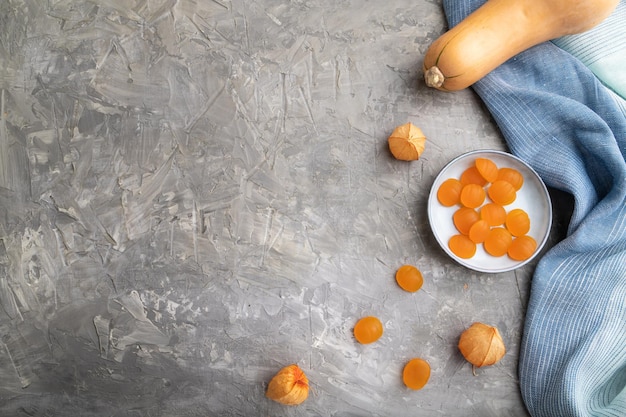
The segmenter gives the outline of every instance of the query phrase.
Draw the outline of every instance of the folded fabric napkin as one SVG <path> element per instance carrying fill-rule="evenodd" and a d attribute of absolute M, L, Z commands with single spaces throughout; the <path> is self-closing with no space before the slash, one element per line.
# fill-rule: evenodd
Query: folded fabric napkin
<path fill-rule="evenodd" d="M 566 36 L 553 40 L 556 45 L 572 54 L 592 70 L 602 82 L 626 100 L 626 1 L 621 1 L 614 12 L 606 19 L 596 27 L 584 33 Z"/>
<path fill-rule="evenodd" d="M 566 238 L 541 257 L 533 276 L 520 354 L 519 373 L 521 393 L 531 416 L 567 417 L 572 416 L 626 416 L 626 101 L 604 84 L 611 84 L 611 77 L 603 82 L 581 61 L 552 42 L 545 42 L 518 55 L 499 67 L 473 86 L 496 121 L 511 152 L 530 164 L 549 186 L 573 194 L 575 205 Z M 450 28 L 481 5 L 485 0 L 442 0 Z M 613 33 L 596 33 L 607 45 L 594 51 L 594 63 L 602 62 L 604 52 L 612 54 L 616 49 L 608 43 L 623 44 L 624 40 L 613 38 Z M 571 51 L 584 51 L 585 37 L 568 40 Z M 620 25 L 605 25 L 603 30 L 623 32 L 624 19 Z M 620 54 L 621 66 L 612 63 L 623 75 L 626 68 L 626 56 Z M 618 12 L 622 12 L 626 0 L 622 0 Z"/>

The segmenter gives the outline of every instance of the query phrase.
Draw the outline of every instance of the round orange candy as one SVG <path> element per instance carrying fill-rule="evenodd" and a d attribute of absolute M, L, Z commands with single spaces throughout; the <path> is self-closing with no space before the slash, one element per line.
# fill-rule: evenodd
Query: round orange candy
<path fill-rule="evenodd" d="M 505 226 L 513 236 L 520 236 L 524 235 L 528 233 L 530 229 L 530 219 L 527 213 L 522 209 L 517 208 L 512 210 L 506 215 Z"/>
<path fill-rule="evenodd" d="M 521 189 L 524 181 L 523 175 L 517 170 L 513 168 L 503 167 L 498 170 L 498 174 L 497 179 L 506 181 L 510 183 L 517 190 Z"/>
<path fill-rule="evenodd" d="M 464 207 L 460 207 L 453 215 L 453 222 L 457 230 L 463 235 L 467 235 L 471 226 L 480 219 L 478 212 L 472 208 Z"/>
<path fill-rule="evenodd" d="M 509 247 L 507 252 L 509 257 L 514 260 L 519 261 L 523 261 L 529 259 L 533 254 L 537 248 L 537 244 L 535 240 L 530 236 L 524 235 L 515 238 Z"/>
<path fill-rule="evenodd" d="M 416 292 L 422 287 L 423 283 L 423 276 L 421 272 L 415 266 L 409 265 L 403 265 L 397 270 L 395 275 L 396 281 L 400 287 L 406 291 L 411 292 Z"/>
<path fill-rule="evenodd" d="M 512 242 L 512 236 L 509 231 L 504 228 L 500 227 L 496 227 L 491 229 L 483 244 L 485 251 L 492 256 L 499 257 L 507 254 L 508 249 Z"/>
<path fill-rule="evenodd" d="M 487 182 L 482 176 L 475 165 L 468 167 L 461 175 L 460 181 L 463 185 L 472 184 L 477 184 L 483 186 L 487 184 Z"/>
<path fill-rule="evenodd" d="M 357 341 L 363 344 L 367 344 L 372 343 L 379 339 L 383 333 L 383 327 L 382 322 L 377 318 L 372 316 L 368 316 L 360 319 L 355 325 L 353 332 L 355 337 Z"/>
<path fill-rule="evenodd" d="M 463 235 L 454 235 L 448 240 L 448 245 L 450 249 L 454 254 L 460 258 L 464 259 L 468 259 L 474 256 L 476 252 L 476 244 L 470 240 L 469 236 Z"/>
<path fill-rule="evenodd" d="M 463 186 L 459 180 L 454 178 L 449 178 L 442 183 L 439 188 L 437 192 L 437 196 L 438 200 L 442 205 L 446 207 L 450 207 L 455 205 L 459 203 L 460 196 Z"/>
<path fill-rule="evenodd" d="M 496 181 L 498 174 L 498 167 L 494 162 L 489 159 L 485 158 L 477 158 L 475 162 L 475 166 L 480 174 L 486 181 L 490 183 Z"/>
<path fill-rule="evenodd" d="M 463 206 L 471 208 L 476 208 L 480 206 L 484 201 L 486 197 L 486 193 L 482 186 L 475 184 L 468 184 L 462 187 L 460 197 L 460 201 Z"/>
<path fill-rule="evenodd" d="M 413 358 L 405 366 L 403 370 L 403 382 L 408 388 L 416 390 L 422 389 L 427 383 L 429 379 L 431 370 L 429 363 L 421 358 Z"/>
<path fill-rule="evenodd" d="M 509 182 L 501 180 L 497 180 L 490 185 L 487 192 L 492 201 L 497 204 L 504 206 L 511 204 L 516 198 L 516 191 L 514 187 Z"/>
<path fill-rule="evenodd" d="M 483 243 L 489 233 L 490 229 L 491 229 L 489 225 L 486 221 L 481 219 L 475 222 L 469 229 L 468 236 L 470 240 L 477 244 Z"/>
<path fill-rule="evenodd" d="M 486 221 L 491 226 L 500 226 L 504 224 L 506 219 L 506 210 L 502 206 L 495 203 L 488 203 L 480 208 L 480 218 Z"/>

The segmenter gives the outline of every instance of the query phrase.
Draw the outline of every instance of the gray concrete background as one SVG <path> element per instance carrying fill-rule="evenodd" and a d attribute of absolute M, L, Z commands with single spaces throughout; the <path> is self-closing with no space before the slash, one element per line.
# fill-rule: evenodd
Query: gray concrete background
<path fill-rule="evenodd" d="M 500 133 L 472 90 L 449 94 L 427 89 L 421 80 L 421 56 L 446 25 L 439 1 L 374 0 L 153 0 L 10 0 L 0 3 L 1 114 L 0 137 L 0 415 L 13 416 L 525 416 L 515 369 L 533 263 L 514 272 L 491 275 L 472 272 L 453 263 L 436 244 L 428 225 L 425 201 L 438 170 L 459 154 L 479 148 L 506 149 Z M 498 326 L 509 351 L 499 364 L 473 372 L 455 348 L 461 331 L 476 320 Z M 289 363 L 299 363 L 311 381 L 311 396 L 302 406 L 285 407 L 263 396 L 270 377 Z M 394 160 L 385 141 L 395 126 L 411 121 L 429 137 L 422 160 L 408 163 Z M 412 356 L 427 359 L 433 368 L 430 383 L 421 391 L 410 391 L 401 384 L 402 367 Z M 363 315 L 375 315 L 384 322 L 385 335 L 374 345 L 360 346 L 352 337 L 352 326 Z M 394 284 L 394 271 L 405 262 L 419 267 L 425 276 L 424 289 L 412 295 Z"/>

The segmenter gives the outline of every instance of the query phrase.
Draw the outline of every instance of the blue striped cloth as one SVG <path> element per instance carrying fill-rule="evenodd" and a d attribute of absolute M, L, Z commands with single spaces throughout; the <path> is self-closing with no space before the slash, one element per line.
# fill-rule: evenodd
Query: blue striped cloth
<path fill-rule="evenodd" d="M 626 1 L 621 1 L 614 12 L 606 19 L 596 27 L 584 33 L 562 37 L 553 41 L 558 46 L 575 56 L 596 74 L 603 83 L 626 100 Z"/>
<path fill-rule="evenodd" d="M 625 21 L 622 17 L 619 25 L 607 24 L 589 36 L 572 37 L 539 45 L 518 55 L 499 67 L 473 86 L 498 124 L 511 152 L 527 162 L 536 170 L 548 186 L 570 193 L 574 198 L 575 206 L 566 237 L 543 256 L 534 272 L 520 353 L 519 372 L 521 393 L 531 416 L 567 417 L 572 416 L 626 416 L 626 101 L 617 94 L 626 66 L 626 55 L 613 53 L 623 47 Z M 444 10 L 451 28 L 485 0 L 443 0 Z M 605 74 L 601 65 L 604 56 L 620 75 Z M 594 69 L 573 55 L 585 55 L 588 64 L 595 63 Z M 624 13 L 624 0 L 615 13 Z"/>

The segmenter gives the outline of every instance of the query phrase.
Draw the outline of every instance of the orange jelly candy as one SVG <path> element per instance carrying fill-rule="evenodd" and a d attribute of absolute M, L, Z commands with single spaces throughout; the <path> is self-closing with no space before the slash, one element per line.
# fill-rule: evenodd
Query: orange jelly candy
<path fill-rule="evenodd" d="M 468 234 L 469 239 L 477 244 L 483 243 L 489 233 L 491 229 L 489 225 L 486 221 L 481 219 L 475 222 L 470 228 Z"/>
<path fill-rule="evenodd" d="M 465 260 L 474 256 L 478 245 L 482 244 L 486 252 L 492 256 L 499 257 L 506 255 L 515 260 L 528 260 L 536 250 L 537 242 L 528 235 L 530 228 L 530 218 L 527 212 L 520 208 L 514 208 L 507 212 L 507 207 L 517 199 L 517 193 L 522 187 L 524 183 L 523 175 L 517 169 L 509 167 L 499 168 L 494 161 L 486 157 L 479 157 L 474 160 L 474 164 L 465 169 L 458 178 L 449 178 L 440 184 L 437 194 L 438 201 L 445 207 L 458 207 L 452 216 L 453 224 L 459 233 L 448 239 L 448 246 L 452 253 Z"/>
<path fill-rule="evenodd" d="M 496 181 L 498 177 L 498 167 L 494 162 L 489 159 L 485 158 L 477 158 L 475 162 L 475 166 L 480 174 L 486 181 L 490 183 Z"/>
<path fill-rule="evenodd" d="M 472 208 L 476 208 L 483 204 L 486 198 L 486 194 L 482 186 L 475 184 L 468 184 L 462 187 L 460 198 L 460 202 L 466 207 Z"/>
<path fill-rule="evenodd" d="M 513 236 L 520 236 L 524 235 L 528 233 L 530 229 L 530 219 L 527 213 L 522 209 L 517 208 L 512 210 L 506 215 L 505 226 Z"/>
<path fill-rule="evenodd" d="M 500 227 L 496 227 L 491 229 L 488 235 L 483 243 L 485 251 L 491 255 L 497 257 L 507 254 L 508 249 L 512 242 L 512 236 L 509 231 L 504 228 Z"/>
<path fill-rule="evenodd" d="M 413 358 L 405 366 L 403 370 L 403 383 L 409 388 L 416 390 L 422 389 L 427 383 L 430 377 L 431 368 L 428 362 L 420 358 Z"/>
<path fill-rule="evenodd" d="M 517 190 L 521 189 L 524 181 L 523 176 L 519 171 L 513 168 L 505 167 L 501 167 L 498 171 L 497 179 L 506 181 L 510 183 Z"/>
<path fill-rule="evenodd" d="M 421 272 L 415 266 L 409 265 L 403 265 L 397 270 L 395 275 L 396 281 L 400 287 L 406 291 L 411 292 L 416 292 L 422 287 L 423 283 L 423 277 Z"/>
<path fill-rule="evenodd" d="M 454 254 L 463 259 L 468 259 L 474 256 L 476 252 L 476 244 L 470 240 L 469 236 L 461 235 L 453 235 L 449 240 L 448 245 L 450 249 Z"/>
<path fill-rule="evenodd" d="M 381 337 L 383 333 L 383 326 L 381 322 L 378 318 L 371 316 L 367 316 L 359 320 L 356 324 L 353 331 L 355 337 L 360 343 L 365 344 L 373 343 Z"/>
<path fill-rule="evenodd" d="M 511 204 L 516 198 L 516 191 L 514 187 L 509 182 L 501 180 L 497 180 L 490 185 L 487 192 L 492 201 L 497 204 L 504 206 Z"/>
<path fill-rule="evenodd" d="M 514 260 L 519 261 L 523 261 L 529 259 L 533 254 L 537 248 L 537 244 L 535 240 L 531 237 L 527 235 L 517 237 L 513 240 L 507 252 L 509 257 Z"/>
<path fill-rule="evenodd" d="M 462 183 L 458 180 L 454 178 L 449 178 L 442 183 L 439 188 L 437 192 L 437 196 L 438 200 L 442 205 L 446 207 L 450 207 L 455 205 L 459 203 L 461 191 L 463 187 Z"/>
<path fill-rule="evenodd" d="M 506 210 L 502 206 L 495 203 L 488 203 L 480 208 L 480 218 L 484 220 L 491 226 L 500 226 L 504 224 L 506 219 Z"/>
<path fill-rule="evenodd" d="M 460 181 L 463 185 L 472 184 L 477 184 L 483 186 L 487 184 L 487 181 L 482 176 L 475 165 L 468 168 L 461 174 Z"/>
<path fill-rule="evenodd" d="M 457 230 L 463 235 L 467 235 L 471 226 L 480 219 L 478 212 L 471 208 L 465 207 L 460 207 L 453 215 L 453 222 Z"/>

